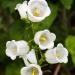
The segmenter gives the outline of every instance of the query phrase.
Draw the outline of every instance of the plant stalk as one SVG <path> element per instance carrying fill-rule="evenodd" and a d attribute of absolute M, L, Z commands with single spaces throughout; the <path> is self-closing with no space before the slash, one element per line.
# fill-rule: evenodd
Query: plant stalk
<path fill-rule="evenodd" d="M 59 71 L 61 67 L 61 66 L 62 65 L 58 64 L 55 70 L 53 75 L 58 75 Z"/>

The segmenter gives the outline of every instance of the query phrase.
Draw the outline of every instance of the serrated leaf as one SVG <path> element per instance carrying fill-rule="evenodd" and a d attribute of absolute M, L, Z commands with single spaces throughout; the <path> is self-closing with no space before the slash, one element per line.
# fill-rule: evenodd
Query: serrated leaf
<path fill-rule="evenodd" d="M 63 4 L 66 9 L 70 9 L 73 2 L 73 0 L 60 0 L 62 4 Z"/>
<path fill-rule="evenodd" d="M 65 44 L 67 48 L 68 49 L 70 54 L 71 54 L 73 64 L 75 65 L 75 36 L 68 36 L 65 42 Z"/>

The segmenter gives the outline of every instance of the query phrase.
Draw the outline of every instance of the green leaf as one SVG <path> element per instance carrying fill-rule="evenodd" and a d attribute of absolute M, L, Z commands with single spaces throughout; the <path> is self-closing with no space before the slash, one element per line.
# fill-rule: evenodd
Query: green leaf
<path fill-rule="evenodd" d="M 60 0 L 62 4 L 63 4 L 66 9 L 70 9 L 73 2 L 73 0 Z"/>
<path fill-rule="evenodd" d="M 68 36 L 65 42 L 65 44 L 67 48 L 68 49 L 70 54 L 71 54 L 73 64 L 75 65 L 75 36 Z"/>
<path fill-rule="evenodd" d="M 51 10 L 51 14 L 46 18 L 44 18 L 46 19 L 39 23 L 33 23 L 33 28 L 35 31 L 35 32 L 39 30 L 46 29 L 48 29 L 52 24 L 56 18 L 58 10 L 58 5 L 49 4 Z"/>

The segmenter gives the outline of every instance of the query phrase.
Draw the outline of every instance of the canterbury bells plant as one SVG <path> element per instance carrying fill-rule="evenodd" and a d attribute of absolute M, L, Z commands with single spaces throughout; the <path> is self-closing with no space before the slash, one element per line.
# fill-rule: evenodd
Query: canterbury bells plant
<path fill-rule="evenodd" d="M 38 64 L 42 65 L 41 64 L 41 63 L 37 63 L 40 62 L 40 60 L 42 60 L 42 59 L 43 55 L 42 55 L 40 59 L 37 59 L 38 58 L 39 58 L 39 54 L 40 53 L 40 56 L 42 54 L 44 54 L 45 55 L 45 59 L 43 59 L 44 60 L 51 64 L 62 63 L 67 63 L 68 61 L 68 52 L 66 48 L 60 43 L 56 46 L 58 47 L 54 47 L 54 42 L 56 38 L 56 35 L 55 34 L 50 32 L 49 30 L 45 29 L 46 30 L 42 30 L 35 33 L 34 40 L 36 46 L 34 46 L 35 49 L 33 49 L 29 50 L 30 47 L 29 46 L 27 42 L 22 40 L 18 41 L 12 40 L 13 41 L 8 41 L 6 44 L 6 55 L 12 59 L 13 60 L 15 60 L 17 56 L 21 57 L 22 58 L 24 62 L 26 67 L 23 67 L 21 70 L 21 75 L 42 75 L 42 71 L 40 66 Z M 42 53 L 42 52 L 41 50 L 47 50 L 45 53 L 46 54 Z M 39 50 L 41 51 L 39 53 L 37 53 L 36 53 L 36 49 L 38 50 Z M 37 46 L 38 44 L 39 46 L 38 48 Z M 31 45 L 33 46 L 32 43 Z M 41 62 L 43 63 L 43 61 L 42 61 Z M 38 57 L 36 56 L 38 55 Z"/>
<path fill-rule="evenodd" d="M 50 8 L 49 8 L 47 3 L 46 0 L 30 0 L 29 2 L 25 1 L 21 4 L 17 4 L 15 9 L 18 10 L 19 13 L 21 17 L 21 19 L 25 19 L 23 18 L 27 19 L 27 17 L 30 21 L 35 22 L 39 22 L 43 20 L 48 16 L 49 16 L 51 12 Z"/>
<path fill-rule="evenodd" d="M 52 32 L 51 33 L 48 29 L 40 30 L 39 31 L 38 26 L 36 27 L 33 26 L 35 25 L 31 26 L 27 25 L 25 26 L 30 26 L 26 29 L 28 30 L 29 27 L 31 27 L 30 33 L 34 34 L 30 36 L 27 32 L 27 34 L 24 34 L 28 36 L 27 39 L 27 40 L 26 42 L 24 37 L 24 40 L 20 40 L 16 41 L 16 40 L 7 41 L 6 44 L 6 51 L 5 51 L 7 56 L 11 59 L 13 60 L 17 59 L 15 58 L 18 57 L 23 60 L 24 64 L 25 64 L 23 68 L 22 68 L 20 73 L 22 74 L 20 75 L 43 75 L 43 71 L 42 70 L 44 66 L 47 67 L 45 66 L 51 64 L 55 64 L 60 63 L 58 64 L 67 63 L 68 61 L 68 51 L 61 43 L 57 44 L 57 47 L 54 47 L 54 43 L 56 39 L 56 35 Z M 22 2 L 24 3 L 17 4 L 15 9 L 18 10 L 18 11 L 20 15 L 21 19 L 27 19 L 31 21 L 32 22 L 29 22 L 29 24 L 33 22 L 39 22 L 43 20 L 52 13 L 51 12 L 51 11 L 48 5 L 46 0 L 31 0 L 27 1 Z M 28 24 L 28 23 L 24 23 L 27 24 Z M 38 30 L 37 32 L 35 31 Z"/>

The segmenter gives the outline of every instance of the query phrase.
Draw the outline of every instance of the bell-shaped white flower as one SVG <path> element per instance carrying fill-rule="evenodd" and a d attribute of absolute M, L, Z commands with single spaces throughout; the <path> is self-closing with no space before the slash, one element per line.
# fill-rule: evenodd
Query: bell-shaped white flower
<path fill-rule="evenodd" d="M 49 8 L 47 3 L 46 0 L 30 0 L 28 3 L 28 11 L 27 12 L 29 20 L 31 20 L 33 22 L 39 22 L 43 20 L 48 16 L 49 16 L 51 12 L 50 8 Z"/>
<path fill-rule="evenodd" d="M 45 49 L 49 49 L 53 48 L 55 39 L 56 39 L 56 35 L 53 33 L 49 32 L 49 30 L 45 29 L 47 30 L 39 31 L 37 32 L 34 37 L 34 40 L 37 45 L 39 45 L 40 48 L 44 50 Z"/>
<path fill-rule="evenodd" d="M 6 44 L 6 55 L 12 59 L 12 60 L 16 59 L 17 53 L 17 48 L 16 41 L 14 40 L 10 41 L 9 40 Z"/>
<path fill-rule="evenodd" d="M 42 75 L 42 71 L 40 66 L 35 64 L 31 64 L 26 67 L 23 67 L 21 70 L 21 75 Z"/>
<path fill-rule="evenodd" d="M 13 60 L 15 60 L 17 56 L 20 56 L 21 57 L 28 53 L 29 49 L 28 43 L 27 42 L 22 40 L 21 41 L 17 41 L 13 40 L 12 41 L 8 41 L 6 44 L 6 55 L 12 59 Z"/>
<path fill-rule="evenodd" d="M 18 11 L 22 20 L 23 19 L 25 18 L 26 20 L 27 16 L 27 12 L 26 14 L 28 7 L 27 9 L 28 5 L 27 7 L 27 1 L 25 1 L 21 4 L 19 4 L 21 3 L 17 4 L 15 10 L 19 10 Z"/>
<path fill-rule="evenodd" d="M 30 64 L 37 64 L 36 54 L 35 53 L 34 49 L 32 49 L 27 55 L 23 57 L 24 62 L 26 66 Z"/>
<path fill-rule="evenodd" d="M 46 60 L 47 62 L 51 64 L 60 63 L 67 63 L 68 61 L 68 52 L 66 48 L 64 48 L 62 44 L 58 44 L 57 47 L 53 48 L 55 49 L 47 50 L 45 54 Z"/>
<path fill-rule="evenodd" d="M 50 8 L 49 8 L 47 3 L 46 0 L 30 0 L 27 5 L 27 1 L 25 1 L 21 4 L 17 4 L 15 9 L 18 10 L 19 14 L 20 14 L 21 18 L 28 18 L 30 21 L 35 22 L 39 22 L 43 20 L 48 16 L 49 16 L 51 12 Z"/>

